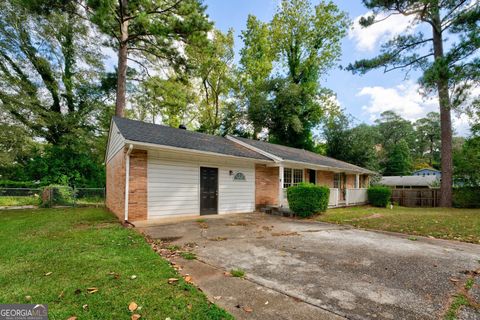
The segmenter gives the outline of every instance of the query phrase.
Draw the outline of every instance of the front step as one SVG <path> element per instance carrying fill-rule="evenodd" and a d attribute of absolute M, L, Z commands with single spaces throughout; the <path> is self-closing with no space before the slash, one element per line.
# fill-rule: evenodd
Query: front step
<path fill-rule="evenodd" d="M 275 215 L 285 217 L 295 217 L 295 215 L 292 211 L 287 208 L 275 206 L 268 205 L 261 209 L 261 212 L 263 212 L 267 214 Z"/>

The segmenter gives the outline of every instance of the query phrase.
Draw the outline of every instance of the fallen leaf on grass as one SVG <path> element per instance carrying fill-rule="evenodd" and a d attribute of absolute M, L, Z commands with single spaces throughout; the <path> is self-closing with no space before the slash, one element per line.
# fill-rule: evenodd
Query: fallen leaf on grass
<path fill-rule="evenodd" d="M 187 309 L 191 310 L 192 309 L 192 305 L 190 304 L 188 304 L 187 307 Z"/>
<path fill-rule="evenodd" d="M 79 319 L 75 316 L 72 316 L 67 319 L 68 320 L 75 320 Z"/>
<path fill-rule="evenodd" d="M 133 314 L 131 317 L 131 320 L 137 320 L 141 318 L 141 315 L 137 314 Z"/>
<path fill-rule="evenodd" d="M 87 288 L 87 292 L 90 294 L 92 294 L 98 292 L 98 288 L 94 287 L 90 287 L 92 288 Z"/>
<path fill-rule="evenodd" d="M 48 272 L 43 275 L 45 276 L 49 276 L 54 272 Z"/>
<path fill-rule="evenodd" d="M 129 278 L 133 280 L 137 278 L 137 276 L 135 275 L 133 275 Z"/>
<path fill-rule="evenodd" d="M 82 307 L 83 310 L 87 311 L 88 309 L 88 304 L 84 304 Z"/>
<path fill-rule="evenodd" d="M 192 281 L 192 277 L 187 275 L 184 279 L 187 283 L 191 283 Z"/>
<path fill-rule="evenodd" d="M 178 282 L 178 279 L 176 278 L 169 278 L 168 281 L 169 284 L 172 284 Z"/>
<path fill-rule="evenodd" d="M 253 312 L 253 309 L 247 306 L 244 306 L 243 309 L 245 312 L 249 313 Z"/>
<path fill-rule="evenodd" d="M 135 302 L 131 302 L 128 307 L 128 309 L 132 312 L 136 310 L 137 310 L 138 306 Z"/>
<path fill-rule="evenodd" d="M 32 299 L 32 297 L 28 295 L 26 296 L 25 297 L 26 302 L 27 301 L 31 301 Z"/>
<path fill-rule="evenodd" d="M 58 297 L 58 299 L 59 299 L 63 298 L 64 294 L 64 291 L 62 290 Z"/>

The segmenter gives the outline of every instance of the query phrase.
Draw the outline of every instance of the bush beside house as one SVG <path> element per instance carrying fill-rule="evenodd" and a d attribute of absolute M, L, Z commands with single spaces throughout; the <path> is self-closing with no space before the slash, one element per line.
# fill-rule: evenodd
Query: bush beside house
<path fill-rule="evenodd" d="M 311 216 L 316 213 L 326 211 L 328 205 L 329 195 L 330 191 L 328 187 L 318 186 L 313 184 L 307 183 L 301 183 L 296 186 L 293 186 L 287 189 L 287 197 L 290 209 L 296 214 L 301 217 L 307 217 Z"/>
<path fill-rule="evenodd" d="M 371 205 L 378 207 L 386 207 L 389 202 L 391 198 L 392 193 L 391 189 L 387 187 L 377 186 L 373 186 L 368 189 L 368 200 Z"/>
<path fill-rule="evenodd" d="M 480 208 L 480 187 L 462 187 L 460 188 L 455 188 L 453 191 L 453 206 L 459 208 Z"/>

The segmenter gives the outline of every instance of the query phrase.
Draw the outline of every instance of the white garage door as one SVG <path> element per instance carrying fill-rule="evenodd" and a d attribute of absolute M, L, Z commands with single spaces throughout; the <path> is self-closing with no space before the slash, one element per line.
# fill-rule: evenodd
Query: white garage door
<path fill-rule="evenodd" d="M 200 167 L 202 166 L 218 168 L 218 214 L 228 213 L 251 212 L 255 210 L 255 182 L 254 163 L 236 163 L 228 164 L 209 159 L 200 159 L 196 161 L 188 161 L 184 159 L 170 159 L 148 156 L 148 218 L 152 219 L 165 216 L 182 215 L 200 215 Z M 234 175 L 239 172 L 244 175 L 245 180 L 235 180 Z"/>

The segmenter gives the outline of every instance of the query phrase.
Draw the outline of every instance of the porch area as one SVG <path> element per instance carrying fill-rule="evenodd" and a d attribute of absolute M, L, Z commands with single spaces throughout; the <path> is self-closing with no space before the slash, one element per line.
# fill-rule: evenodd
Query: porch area
<path fill-rule="evenodd" d="M 288 210 L 287 188 L 306 182 L 328 187 L 330 189 L 329 202 L 329 208 L 352 206 L 365 204 L 368 202 L 367 191 L 370 181 L 369 175 L 364 173 L 351 171 L 340 171 L 334 168 L 311 166 L 306 167 L 298 163 L 284 163 L 281 165 L 257 165 L 255 170 L 256 180 L 256 186 L 255 197 L 257 210 L 264 207 Z"/>

